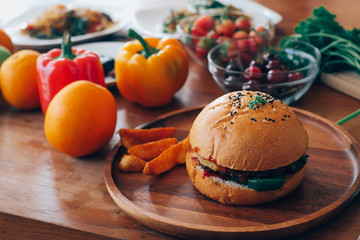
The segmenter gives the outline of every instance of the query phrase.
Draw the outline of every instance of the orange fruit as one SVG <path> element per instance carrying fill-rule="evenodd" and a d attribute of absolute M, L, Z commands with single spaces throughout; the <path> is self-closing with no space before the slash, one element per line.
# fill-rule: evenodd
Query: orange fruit
<path fill-rule="evenodd" d="M 56 94 L 48 106 L 45 116 L 44 128 L 45 134 L 49 142 L 57 149 L 73 157 L 78 157 L 91 154 L 99 150 L 109 142 L 113 135 L 115 130 L 117 118 L 117 108 L 115 99 L 109 90 L 101 86 L 85 80 L 79 80 L 66 86 Z"/>
<path fill-rule="evenodd" d="M 13 43 L 11 39 L 8 35 L 4 30 L 0 29 L 0 45 L 6 47 L 12 54 L 14 51 L 14 47 Z"/>
<path fill-rule="evenodd" d="M 39 107 L 40 105 L 37 81 L 37 76 L 36 63 L 37 59 L 40 54 L 39 52 L 32 50 L 21 50 L 8 57 L 2 64 L 0 70 L 0 80 L 1 92 L 4 99 L 11 105 L 17 108 L 25 110 L 34 109 Z"/>

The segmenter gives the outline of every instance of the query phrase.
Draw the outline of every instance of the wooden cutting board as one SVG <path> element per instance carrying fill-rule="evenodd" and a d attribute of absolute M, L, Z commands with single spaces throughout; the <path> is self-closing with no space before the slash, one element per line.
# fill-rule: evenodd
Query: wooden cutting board
<path fill-rule="evenodd" d="M 274 202 L 257 206 L 246 207 L 242 206 L 227 206 L 209 199 L 198 192 L 193 186 L 188 176 L 184 165 L 180 165 L 168 172 L 156 177 L 147 176 L 140 173 L 123 173 L 119 171 L 118 166 L 121 156 L 127 151 L 119 141 L 108 156 L 105 167 L 105 182 L 112 198 L 121 209 L 131 217 L 143 224 L 158 231 L 178 237 L 188 239 L 256 239 L 288 237 L 302 233 L 323 223 L 341 210 L 359 192 L 360 184 L 359 170 L 360 166 L 359 147 L 355 139 L 340 126 L 322 117 L 309 112 L 293 108 L 309 135 L 309 147 L 307 153 L 310 155 L 305 179 L 297 189 L 287 196 Z M 202 108 L 195 108 L 173 112 L 163 116 L 157 120 L 140 126 L 142 128 L 151 128 L 165 126 L 172 126 L 178 128 L 175 135 L 179 140 L 186 137 L 193 121 Z"/>
<path fill-rule="evenodd" d="M 321 80 L 324 84 L 341 92 L 345 94 L 360 100 L 360 75 L 353 71 L 349 71 L 347 72 L 342 72 L 329 74 L 327 73 L 322 73 L 321 76 Z"/>

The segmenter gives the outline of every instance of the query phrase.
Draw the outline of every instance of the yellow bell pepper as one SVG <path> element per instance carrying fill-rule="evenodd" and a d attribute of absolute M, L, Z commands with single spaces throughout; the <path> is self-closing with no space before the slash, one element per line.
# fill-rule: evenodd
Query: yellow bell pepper
<path fill-rule="evenodd" d="M 135 40 L 130 41 L 123 46 L 119 51 L 115 60 L 115 76 L 118 89 L 124 98 L 132 102 L 136 102 L 145 107 L 157 107 L 165 105 L 171 101 L 174 95 L 184 84 L 188 74 L 189 62 L 189 58 L 185 49 L 179 41 L 175 39 L 167 38 L 160 39 L 154 38 L 143 38 L 130 28 L 127 36 L 135 38 Z"/>

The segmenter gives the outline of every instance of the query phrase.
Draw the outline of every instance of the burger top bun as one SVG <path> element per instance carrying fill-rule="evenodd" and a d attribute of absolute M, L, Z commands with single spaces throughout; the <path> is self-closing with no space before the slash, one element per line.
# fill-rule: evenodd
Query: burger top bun
<path fill-rule="evenodd" d="M 301 123 L 294 113 L 287 105 L 265 93 L 249 91 L 240 91 L 226 94 L 213 101 L 202 110 L 195 120 L 190 130 L 189 135 L 190 145 L 198 155 L 206 159 L 213 159 L 218 165 L 235 170 L 254 171 L 260 171 L 273 169 L 290 164 L 299 159 L 306 151 L 308 144 L 308 137 L 306 131 Z"/>

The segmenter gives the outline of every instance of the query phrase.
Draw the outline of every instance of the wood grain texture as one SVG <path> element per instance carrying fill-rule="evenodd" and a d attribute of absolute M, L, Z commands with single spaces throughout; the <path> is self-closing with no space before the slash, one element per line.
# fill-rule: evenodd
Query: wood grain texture
<path fill-rule="evenodd" d="M 354 71 L 345 71 L 347 72 L 331 73 L 333 74 L 323 73 L 321 75 L 321 80 L 324 84 L 352 97 L 357 99 L 360 100 L 360 75 L 358 74 Z"/>
<path fill-rule="evenodd" d="M 175 239 L 170 236 L 151 229 L 132 219 L 114 203 L 107 190 L 104 180 L 104 167 L 107 156 L 119 140 L 119 136 L 115 134 L 109 143 L 100 152 L 84 158 L 72 158 L 59 152 L 48 143 L 43 132 L 43 123 L 44 117 L 40 110 L 28 111 L 19 111 L 9 106 L 0 95 L 0 240 L 25 239 L 149 239 Z M 176 110 L 207 104 L 222 94 L 221 90 L 217 87 L 206 68 L 191 61 L 189 76 L 186 83 L 170 104 L 162 108 L 146 109 L 123 99 L 116 88 L 110 89 L 116 98 L 118 119 L 116 129 L 137 127 L 145 122 L 152 121 L 161 115 Z M 313 8 L 323 4 L 330 10 L 337 13 L 339 21 L 349 28 L 360 27 L 359 0 L 340 1 L 336 0 L 311 0 L 297 1 L 279 0 L 254 0 L 283 15 L 283 20 L 277 27 L 277 35 L 290 34 L 300 19 L 310 16 Z M 336 121 L 360 108 L 360 101 L 338 92 L 319 83 L 315 83 L 302 99 L 296 102 L 294 106 L 317 114 L 331 121 Z M 356 240 L 360 233 L 360 193 L 341 212 L 321 226 L 292 238 L 296 240 Z M 360 122 L 358 117 L 342 125 L 356 140 L 360 143 Z M 124 39 L 114 35 L 100 40 L 111 41 L 124 41 Z M 19 3 L 16 1 L 9 1 L 3 8 Z"/>
<path fill-rule="evenodd" d="M 120 172 L 117 167 L 122 155 L 127 151 L 120 143 L 116 145 L 109 155 L 105 166 L 105 181 L 112 197 L 122 210 L 138 221 L 156 230 L 182 238 L 217 239 L 249 238 L 253 239 L 265 236 L 274 237 L 287 237 L 302 233 L 319 225 L 328 220 L 341 210 L 358 193 L 360 185 L 359 168 L 360 164 L 358 143 L 350 134 L 332 122 L 314 114 L 298 109 L 294 109 L 309 134 L 309 147 L 307 152 L 310 156 L 307 169 L 307 174 L 302 184 L 292 193 L 284 198 L 274 202 L 253 207 L 227 206 L 211 200 L 200 194 L 193 186 L 187 175 L 184 166 L 179 166 L 173 170 L 160 176 L 154 177 L 145 176 L 141 174 L 129 174 Z M 193 121 L 202 108 L 197 108 L 171 113 L 153 122 L 141 126 L 147 128 L 168 126 L 177 127 L 176 137 L 180 139 L 186 137 Z"/>

